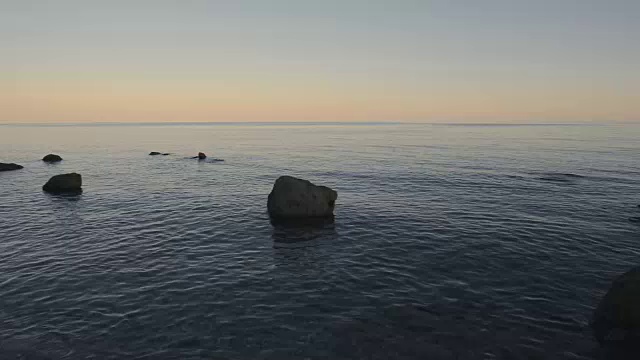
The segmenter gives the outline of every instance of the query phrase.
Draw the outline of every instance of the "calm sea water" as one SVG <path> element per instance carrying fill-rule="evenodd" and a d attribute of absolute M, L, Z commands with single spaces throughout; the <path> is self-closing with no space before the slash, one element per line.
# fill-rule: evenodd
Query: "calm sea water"
<path fill-rule="evenodd" d="M 0 173 L 0 358 L 47 359 L 321 359 L 592 359 L 602 357 L 587 325 L 592 311 L 613 277 L 640 263 L 640 225 L 628 220 L 640 214 L 640 125 L 515 126 L 244 124 L 236 125 L 94 126 L 0 126 L 0 161 L 24 164 L 24 170 Z M 338 190 L 336 225 L 318 229 L 273 229 L 266 213 L 266 198 L 276 178 L 288 173 Z M 84 192 L 78 196 L 51 196 L 40 190 L 51 175 L 74 171 L 83 174 Z M 221 164 L 184 159 L 200 151 L 227 160 Z M 47 153 L 58 153 L 66 160 L 50 166 L 38 160 Z M 171 152 L 169 157 L 150 157 L 149 151 Z"/>

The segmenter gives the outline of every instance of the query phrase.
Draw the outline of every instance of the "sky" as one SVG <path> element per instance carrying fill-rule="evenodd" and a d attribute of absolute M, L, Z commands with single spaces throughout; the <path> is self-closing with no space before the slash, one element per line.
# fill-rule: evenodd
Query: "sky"
<path fill-rule="evenodd" d="M 88 122 L 379 121 L 425 122 L 581 122 L 640 121 L 640 1 L 634 0 L 457 0 L 312 0 L 241 0 L 225 1 L 203 0 L 0 0 L 0 123 Z"/>

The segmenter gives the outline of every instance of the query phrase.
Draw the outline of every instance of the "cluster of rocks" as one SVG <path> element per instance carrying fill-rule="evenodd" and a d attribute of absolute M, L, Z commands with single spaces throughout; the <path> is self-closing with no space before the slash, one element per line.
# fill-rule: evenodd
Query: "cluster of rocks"
<path fill-rule="evenodd" d="M 337 192 L 325 186 L 318 186 L 308 181 L 290 176 L 281 176 L 276 181 L 267 199 L 267 207 L 269 216 L 274 224 L 294 223 L 319 221 L 323 223 L 334 218 L 334 210 L 337 197 Z M 45 192 L 54 193 L 76 193 L 82 191 L 82 176 L 76 172 L 52 176 L 42 188 Z M 41 160 L 47 163 L 56 163 L 64 160 L 57 154 L 48 154 Z M 24 167 L 20 165 L 0 163 L 0 171 L 20 170 Z M 208 158 L 203 152 L 199 152 L 195 158 L 202 160 Z M 170 154 L 153 151 L 148 154 L 153 156 Z"/>
<path fill-rule="evenodd" d="M 337 192 L 327 187 L 315 185 L 309 181 L 289 176 L 281 176 L 276 181 L 268 197 L 267 204 L 268 213 L 272 223 L 277 224 L 323 223 L 327 220 L 333 220 L 334 216 L 333 212 L 335 207 L 335 202 L 337 198 Z M 205 153 L 199 152 L 197 156 L 192 157 L 192 159 L 204 160 L 208 158 Z M 170 154 L 153 151 L 148 154 L 153 156 Z M 220 159 L 212 159 L 215 161 L 223 161 Z"/>
<path fill-rule="evenodd" d="M 593 313 L 591 326 L 597 341 L 606 347 L 640 350 L 640 266 L 627 272 L 616 279 Z M 316 185 L 306 180 L 290 176 L 281 176 L 275 182 L 267 200 L 267 208 L 269 216 L 274 224 L 298 223 L 317 220 L 322 221 L 333 220 L 338 193 L 329 187 Z M 53 176 L 43 187 L 44 191 L 52 193 L 73 193 L 80 192 L 82 188 L 82 178 L 80 174 L 74 173 Z M 22 165 L 0 163 L 0 171 L 5 171 L 22 169 Z M 42 159 L 49 163 L 62 161 L 61 156 L 50 154 Z M 205 153 L 199 153 L 196 159 L 206 159 Z M 152 152 L 148 155 L 168 155 L 168 153 Z"/>
<path fill-rule="evenodd" d="M 74 173 L 67 174 L 62 174 L 51 177 L 42 188 L 46 192 L 59 194 L 62 193 L 77 193 L 82 191 L 82 179 L 80 174 Z M 0 171 L 7 171 L 23 169 L 24 166 L 12 163 L 0 163 Z M 53 154 L 48 154 L 42 158 L 42 161 L 50 164 L 59 162 L 63 160 L 59 155 Z"/>
<path fill-rule="evenodd" d="M 13 163 L 0 163 L 0 171 L 10 171 L 23 169 L 24 167 L 21 165 Z M 63 160 L 59 155 L 52 154 L 48 154 L 42 158 L 42 161 L 48 163 L 55 163 L 59 162 Z"/>
<path fill-rule="evenodd" d="M 63 174 L 54 176 L 44 185 L 42 189 L 47 192 L 54 193 L 76 193 L 82 191 L 82 182 L 81 175 L 76 173 L 71 173 L 67 174 Z M 24 166 L 12 163 L 0 163 L 0 171 L 9 171 L 23 169 Z M 59 155 L 53 154 L 48 154 L 42 158 L 42 161 L 48 163 L 56 163 L 64 160 Z"/>
<path fill-rule="evenodd" d="M 194 159 L 196 159 L 203 160 L 207 158 L 206 154 L 202 152 L 199 152 L 197 156 L 191 157 Z M 170 155 L 170 153 L 163 153 L 155 151 L 153 151 L 148 154 L 151 156 L 156 156 L 160 155 L 165 156 Z"/>

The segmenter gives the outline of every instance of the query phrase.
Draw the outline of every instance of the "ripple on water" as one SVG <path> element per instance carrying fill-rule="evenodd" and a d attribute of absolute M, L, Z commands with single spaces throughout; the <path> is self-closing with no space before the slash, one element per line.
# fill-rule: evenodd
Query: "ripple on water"
<path fill-rule="evenodd" d="M 638 225 L 628 219 L 637 217 L 638 168 L 637 130 L 584 129 L 584 141 L 558 142 L 540 134 L 542 130 L 561 133 L 572 129 L 403 126 L 317 127 L 170 127 L 84 128 L 9 130 L 0 150 L 5 158 L 25 164 L 23 171 L 0 175 L 0 358 L 50 359 L 123 358 L 183 359 L 215 358 L 454 359 L 601 359 L 587 326 L 591 312 L 614 276 L 638 264 Z M 297 228 L 272 226 L 266 213 L 266 198 L 276 177 L 287 173 L 339 190 L 335 223 Z M 84 194 L 74 197 L 49 196 L 38 190 L 51 175 L 75 171 L 83 174 Z M 48 146 L 64 146 L 65 161 L 51 168 L 38 160 L 46 152 L 38 144 L 17 140 L 45 135 Z M 181 158 L 195 152 L 184 143 L 227 160 L 221 164 L 202 164 Z M 613 131 L 623 152 L 605 151 Z M 147 156 L 150 149 L 161 149 L 176 155 L 154 158 Z M 485 139 L 500 137 L 499 145 Z"/>

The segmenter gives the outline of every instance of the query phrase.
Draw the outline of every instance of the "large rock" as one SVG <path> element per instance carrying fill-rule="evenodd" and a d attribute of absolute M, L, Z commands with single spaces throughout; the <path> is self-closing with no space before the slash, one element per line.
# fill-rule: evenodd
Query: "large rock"
<path fill-rule="evenodd" d="M 43 190 L 47 192 L 54 193 L 74 193 L 82 191 L 82 179 L 80 174 L 74 173 L 67 174 L 63 174 L 54 176 L 43 186 Z"/>
<path fill-rule="evenodd" d="M 315 185 L 308 181 L 289 176 L 282 176 L 276 180 L 271 192 L 268 197 L 268 211 L 272 220 L 290 220 L 310 218 L 333 218 L 333 213 L 337 196 L 337 192 L 327 187 Z"/>
<path fill-rule="evenodd" d="M 206 158 L 207 156 L 202 152 L 199 152 L 197 158 L 201 160 L 207 159 Z"/>
<path fill-rule="evenodd" d="M 53 154 L 49 154 L 45 156 L 44 156 L 42 160 L 49 163 L 62 161 L 63 159 L 58 155 Z"/>
<path fill-rule="evenodd" d="M 23 166 L 13 163 L 0 163 L 0 171 L 9 171 L 23 169 Z"/>
<path fill-rule="evenodd" d="M 618 348 L 627 348 L 632 347 L 640 350 L 640 266 L 627 272 L 616 279 L 594 312 L 591 324 L 596 339 L 603 345 Z"/>

